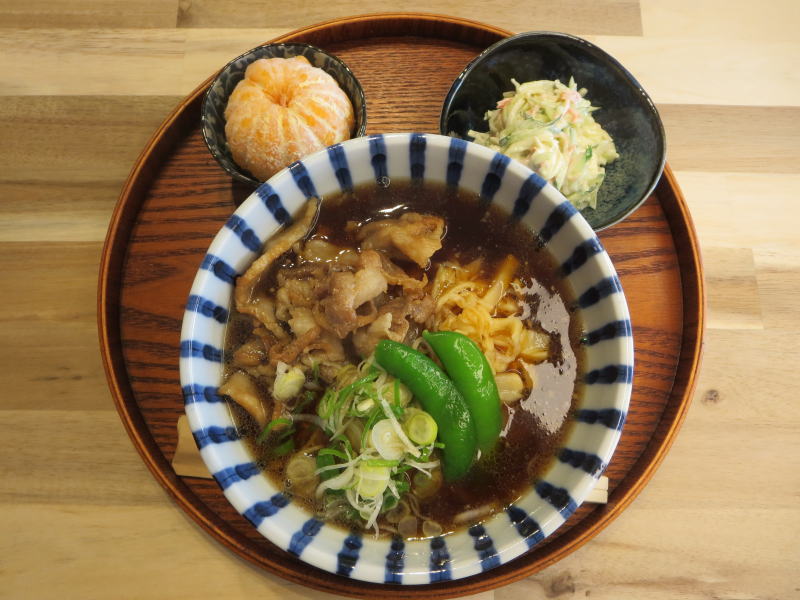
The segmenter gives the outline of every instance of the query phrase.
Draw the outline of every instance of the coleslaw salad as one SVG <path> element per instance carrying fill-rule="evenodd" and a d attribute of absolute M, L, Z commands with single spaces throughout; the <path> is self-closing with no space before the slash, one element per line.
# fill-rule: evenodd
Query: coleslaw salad
<path fill-rule="evenodd" d="M 598 192 L 605 177 L 605 166 L 619 157 L 611 137 L 596 121 L 591 114 L 598 109 L 585 98 L 586 89 L 579 89 L 571 77 L 567 86 L 557 80 L 540 80 L 520 83 L 512 79 L 515 90 L 504 93 L 495 110 L 487 111 L 485 118 L 489 126 L 489 132 L 469 131 L 475 142 L 514 158 L 535 171 L 554 186 L 580 210 L 587 207 L 596 208 Z"/>

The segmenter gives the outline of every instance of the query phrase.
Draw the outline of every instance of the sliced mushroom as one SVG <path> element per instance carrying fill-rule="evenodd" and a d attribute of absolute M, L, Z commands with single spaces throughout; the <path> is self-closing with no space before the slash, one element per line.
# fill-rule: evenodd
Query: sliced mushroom
<path fill-rule="evenodd" d="M 416 517 L 412 515 L 409 515 L 401 518 L 397 525 L 398 533 L 405 538 L 415 537 L 417 535 L 418 521 Z"/>
<path fill-rule="evenodd" d="M 289 250 L 295 242 L 301 239 L 307 234 L 315 219 L 320 202 L 317 198 L 311 198 L 306 204 L 297 220 L 284 230 L 276 234 L 266 243 L 264 251 L 260 257 L 256 259 L 243 275 L 237 279 L 235 291 L 236 308 L 242 313 L 251 315 L 257 318 L 280 339 L 286 338 L 286 332 L 280 334 L 274 314 L 274 304 L 271 303 L 269 309 L 262 305 L 265 298 L 254 296 L 256 284 L 276 259 Z"/>
<path fill-rule="evenodd" d="M 438 522 L 431 520 L 425 519 L 422 524 L 422 530 L 423 536 L 428 537 L 435 537 L 441 535 L 443 532 L 443 528 Z"/>
<path fill-rule="evenodd" d="M 263 339 L 257 336 L 252 336 L 233 352 L 233 364 L 237 366 L 246 367 L 251 367 L 256 366 L 267 360 L 267 354 Z"/>
<path fill-rule="evenodd" d="M 262 399 L 258 389 L 254 381 L 246 374 L 239 370 L 231 375 L 223 385 L 219 387 L 219 393 L 232 399 L 249 413 L 256 421 L 260 427 L 264 427 L 267 423 L 267 413 Z"/>

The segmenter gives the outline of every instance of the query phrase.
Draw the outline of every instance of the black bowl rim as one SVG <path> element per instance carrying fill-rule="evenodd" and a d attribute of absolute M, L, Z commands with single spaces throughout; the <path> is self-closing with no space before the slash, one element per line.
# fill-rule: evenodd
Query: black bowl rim
<path fill-rule="evenodd" d="M 305 48 L 324 54 L 340 65 L 344 70 L 354 81 L 357 94 L 361 101 L 361 109 L 356 116 L 357 127 L 353 138 L 361 137 L 365 134 L 367 125 L 367 104 L 363 86 L 347 64 L 337 56 L 312 44 L 293 42 L 278 42 L 274 43 L 265 43 L 250 49 L 230 60 L 219 70 L 210 83 L 204 94 L 201 109 L 201 132 L 205 143 L 210 153 L 221 168 L 237 181 L 259 187 L 263 182 L 250 175 L 247 170 L 240 167 L 236 170 L 231 170 L 221 160 L 219 152 L 214 148 L 206 133 L 207 111 L 210 93 L 218 79 L 225 73 L 232 64 L 263 48 L 277 47 L 292 48 Z"/>
<path fill-rule="evenodd" d="M 454 81 L 445 97 L 440 115 L 440 134 L 449 135 L 446 130 L 447 118 L 450 111 L 454 96 L 463 84 L 466 78 L 485 57 L 508 44 L 520 39 L 533 38 L 554 39 L 560 41 L 567 40 L 581 44 L 596 52 L 607 60 L 611 66 L 623 75 L 638 92 L 644 100 L 644 104 L 650 109 L 654 117 L 660 142 L 660 159 L 653 176 L 641 198 L 618 218 L 594 227 L 594 231 L 601 231 L 622 221 L 638 209 L 652 193 L 661 178 L 666 162 L 666 136 L 662 120 L 655 104 L 636 78 L 615 58 L 597 45 L 580 37 L 561 32 L 549 31 L 530 31 L 513 35 L 496 42 L 484 50 L 469 62 Z"/>

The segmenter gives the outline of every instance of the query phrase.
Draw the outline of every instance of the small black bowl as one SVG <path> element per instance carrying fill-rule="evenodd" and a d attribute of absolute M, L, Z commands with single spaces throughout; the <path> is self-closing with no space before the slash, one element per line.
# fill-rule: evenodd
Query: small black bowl
<path fill-rule="evenodd" d="M 559 80 L 566 85 L 573 76 L 579 88 L 587 88 L 586 98 L 601 109 L 593 114 L 594 118 L 613 138 L 620 158 L 605 167 L 606 176 L 598 195 L 597 209 L 587 208 L 580 211 L 594 229 L 599 231 L 624 219 L 643 203 L 657 184 L 664 167 L 666 149 L 663 125 L 653 102 L 635 78 L 614 58 L 590 42 L 567 34 L 552 32 L 527 32 L 504 39 L 488 48 L 472 61 L 455 80 L 444 102 L 440 123 L 440 133 L 469 139 L 468 130 L 487 131 L 489 126 L 484 119 L 485 113 L 495 108 L 504 91 L 513 90 L 512 77 L 520 83 L 535 80 Z"/>
<path fill-rule="evenodd" d="M 366 130 L 367 117 L 365 96 L 361 85 L 347 65 L 338 58 L 312 45 L 296 43 L 277 43 L 256 47 L 229 62 L 216 77 L 205 94 L 201 111 L 201 120 L 203 137 L 212 155 L 224 170 L 237 180 L 255 186 L 262 183 L 248 171 L 236 164 L 232 157 L 226 140 L 224 111 L 230 95 L 236 86 L 244 77 L 244 72 L 249 64 L 261 58 L 289 58 L 302 55 L 314 66 L 320 68 L 333 77 L 349 98 L 354 110 L 355 121 L 351 137 L 362 137 Z"/>

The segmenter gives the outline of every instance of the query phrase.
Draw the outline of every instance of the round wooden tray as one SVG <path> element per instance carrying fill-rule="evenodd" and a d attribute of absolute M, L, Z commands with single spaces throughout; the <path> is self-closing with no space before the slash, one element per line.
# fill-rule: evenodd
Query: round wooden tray
<path fill-rule="evenodd" d="M 704 308 L 703 282 L 698 245 L 685 202 L 669 166 L 652 196 L 629 219 L 599 234 L 618 271 L 630 306 L 634 331 L 636 366 L 631 404 L 621 441 L 608 469 L 610 497 L 607 505 L 584 505 L 553 535 L 527 554 L 486 573 L 461 580 L 421 587 L 369 584 L 317 570 L 273 546 L 231 507 L 214 481 L 177 476 L 170 464 L 177 442 L 176 421 L 184 411 L 178 372 L 180 324 L 193 277 L 213 236 L 251 189 L 234 182 L 213 162 L 200 133 L 200 103 L 211 78 L 190 94 L 161 125 L 138 159 L 121 194 L 110 224 L 102 259 L 98 294 L 101 349 L 111 391 L 127 431 L 153 475 L 196 522 L 238 555 L 286 579 L 329 592 L 357 596 L 445 598 L 488 590 L 518 580 L 555 562 L 593 537 L 628 505 L 647 482 L 671 445 L 689 404 L 700 357 Z M 368 100 L 368 133 L 400 131 L 437 132 L 442 101 L 454 78 L 475 55 L 511 32 L 458 18 L 416 14 L 384 14 L 341 19 L 295 31 L 276 40 L 308 42 L 340 56 L 361 80 Z"/>

